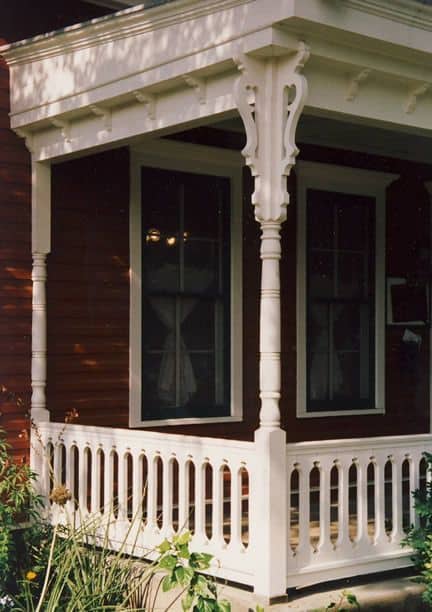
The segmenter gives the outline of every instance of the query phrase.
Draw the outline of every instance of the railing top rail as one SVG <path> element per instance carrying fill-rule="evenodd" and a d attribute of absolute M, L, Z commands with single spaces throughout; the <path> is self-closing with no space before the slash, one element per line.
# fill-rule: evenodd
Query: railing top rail
<path fill-rule="evenodd" d="M 292 443 L 287 444 L 287 454 L 289 458 L 296 455 L 339 454 L 345 452 L 356 452 L 386 449 L 386 450 L 407 449 L 417 447 L 424 449 L 428 446 L 432 447 L 432 434 L 421 434 L 394 436 L 384 436 L 376 437 L 343 439 Z"/>
<path fill-rule="evenodd" d="M 54 439 L 58 437 L 67 439 L 74 438 L 89 441 L 94 438 L 101 442 L 125 444 L 129 446 L 138 446 L 143 447 L 147 443 L 158 443 L 180 447 L 190 448 L 199 446 L 206 450 L 223 448 L 228 450 L 246 453 L 252 453 L 254 446 L 253 442 L 215 438 L 166 433 L 152 432 L 141 430 L 81 425 L 77 424 L 67 424 L 55 422 L 39 423 L 37 427 L 42 435 L 51 435 Z"/>

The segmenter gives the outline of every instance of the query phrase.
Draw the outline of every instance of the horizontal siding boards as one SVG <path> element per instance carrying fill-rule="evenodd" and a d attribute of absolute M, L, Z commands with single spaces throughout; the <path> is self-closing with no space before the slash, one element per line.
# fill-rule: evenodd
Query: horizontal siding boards
<path fill-rule="evenodd" d="M 79 413 L 79 423 L 119 426 L 126 426 L 128 420 L 129 334 L 129 214 L 129 157 L 127 149 L 120 149 L 53 166 L 52 185 L 52 250 L 48 263 L 48 405 L 54 420 L 63 421 L 66 413 L 75 410 Z"/>
<path fill-rule="evenodd" d="M 28 454 L 28 440 L 27 435 L 29 423 L 27 414 L 30 406 L 31 317 L 31 252 L 30 245 L 31 231 L 30 158 L 22 140 L 17 137 L 9 128 L 9 85 L 8 72 L 4 62 L 0 62 L 0 384 L 22 399 L 22 404 L 7 399 L 6 394 L 0 394 L 0 429 L 7 431 L 9 441 L 13 446 L 17 460 L 22 460 Z"/>

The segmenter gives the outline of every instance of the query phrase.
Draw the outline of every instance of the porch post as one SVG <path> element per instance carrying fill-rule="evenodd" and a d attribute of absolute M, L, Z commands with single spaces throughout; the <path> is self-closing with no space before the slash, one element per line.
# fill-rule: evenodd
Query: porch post
<path fill-rule="evenodd" d="M 47 335 L 46 284 L 46 257 L 50 250 L 51 234 L 50 222 L 51 210 L 51 168 L 49 164 L 32 161 L 32 251 L 33 259 L 32 278 L 33 284 L 32 307 L 32 352 L 31 375 L 32 380 L 31 415 L 32 419 L 35 423 L 49 421 L 49 412 L 46 406 Z"/>
<path fill-rule="evenodd" d="M 255 180 L 255 188 L 252 198 L 256 219 L 260 224 L 261 236 L 260 359 L 260 427 L 255 433 L 256 460 L 251 481 L 251 544 L 255 552 L 255 568 L 254 591 L 257 597 L 265 603 L 271 603 L 286 597 L 287 581 L 288 519 L 287 486 L 286 437 L 280 426 L 281 365 L 280 268 L 281 249 L 280 234 L 281 225 L 286 218 L 286 207 L 289 201 L 287 179 L 298 152 L 295 142 L 296 127 L 305 102 L 307 91 L 306 79 L 300 73 L 309 56 L 309 51 L 305 43 L 300 43 L 296 54 L 286 57 L 258 60 L 242 55 L 235 59 L 241 74 L 236 85 L 236 102 L 246 130 L 247 142 L 242 152 Z"/>

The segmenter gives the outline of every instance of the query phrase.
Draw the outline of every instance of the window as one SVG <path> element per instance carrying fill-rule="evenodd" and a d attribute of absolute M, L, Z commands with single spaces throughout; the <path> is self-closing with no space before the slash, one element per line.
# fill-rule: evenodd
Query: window
<path fill-rule="evenodd" d="M 178 143 L 160 143 L 158 150 L 167 154 L 157 161 L 144 154 L 134 156 L 132 167 L 131 236 L 131 425 L 135 426 L 239 419 L 241 415 L 241 368 L 239 348 L 242 333 L 233 322 L 239 320 L 241 296 L 232 289 L 239 286 L 240 272 L 239 210 L 232 200 L 239 199 L 239 159 L 234 168 L 201 162 L 207 155 L 195 147 Z M 197 153 L 197 163 L 190 163 L 186 158 L 192 153 Z M 183 159 L 176 161 L 175 152 L 181 150 Z"/>
<path fill-rule="evenodd" d="M 298 416 L 318 416 L 344 414 L 380 413 L 384 411 L 385 257 L 385 187 L 396 176 L 363 170 L 303 162 L 299 164 L 298 175 L 298 372 L 297 376 Z"/>

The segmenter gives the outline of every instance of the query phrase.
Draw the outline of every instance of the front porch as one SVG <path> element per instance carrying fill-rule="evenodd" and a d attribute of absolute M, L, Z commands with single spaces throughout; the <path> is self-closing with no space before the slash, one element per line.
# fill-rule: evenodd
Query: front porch
<path fill-rule="evenodd" d="M 430 282 L 430 116 L 432 105 L 424 66 L 432 56 L 430 41 L 414 20 L 394 11 L 389 0 L 353 2 L 337 16 L 320 2 L 249 0 L 179 0 L 148 10 L 140 6 L 107 19 L 3 49 L 12 74 L 12 126 L 25 140 L 32 155 L 33 267 L 32 374 L 33 462 L 46 497 L 55 483 L 64 483 L 73 494 L 67 512 L 109 517 L 111 546 L 116 547 L 130 531 L 144 554 L 168 535 L 188 528 L 193 534 L 192 547 L 215 555 L 218 577 L 249 586 L 268 603 L 286 595 L 286 589 L 409 566 L 409 551 L 400 547 L 406 529 L 415 522 L 411 492 L 427 482 L 423 452 L 432 450 L 430 427 Z M 395 316 L 390 308 L 391 282 L 421 290 L 419 316 Z M 81 425 L 62 422 L 69 410 L 78 412 Z M 51 506 L 53 521 L 63 520 L 55 506 Z M 54 469 L 36 450 L 40 443 Z M 432 31 L 432 10 L 426 9 L 429 27 Z"/>
<path fill-rule="evenodd" d="M 255 443 L 188 436 L 168 436 L 157 433 L 54 423 L 38 424 L 38 434 L 54 467 L 51 475 L 47 459 L 36 453 L 43 492 L 48 495 L 54 483 L 65 483 L 75 499 L 67 503 L 66 512 L 85 519 L 86 515 L 109 517 L 110 544 L 118 549 L 128 536 L 135 554 L 147 555 L 165 538 L 188 528 L 193 535 L 191 548 L 214 555 L 216 563 L 214 569 L 216 577 L 253 587 L 261 566 L 260 533 L 263 528 L 256 510 L 262 496 L 256 476 L 261 460 Z M 421 435 L 287 444 L 285 464 L 279 466 L 278 474 L 287 481 L 280 486 L 287 489 L 287 512 L 278 516 L 287 540 L 279 542 L 288 557 L 288 572 L 285 578 L 286 588 L 301 587 L 327 581 L 410 566 L 410 550 L 400 546 L 406 529 L 417 522 L 413 509 L 411 491 L 426 484 L 426 467 L 422 452 L 432 449 L 432 437 Z M 64 520 L 57 506 L 51 504 L 54 522 Z"/>

